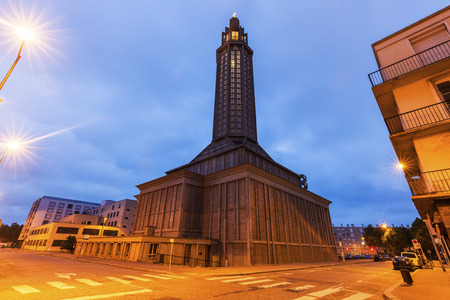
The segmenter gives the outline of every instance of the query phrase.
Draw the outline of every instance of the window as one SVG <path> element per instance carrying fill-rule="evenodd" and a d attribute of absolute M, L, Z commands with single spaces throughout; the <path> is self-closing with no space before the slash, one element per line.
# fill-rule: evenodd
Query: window
<path fill-rule="evenodd" d="M 121 203 L 119 203 L 118 206 L 118 208 L 121 208 Z"/>
<path fill-rule="evenodd" d="M 68 209 L 72 209 L 73 208 L 73 204 L 68 204 L 67 207 Z"/>
<path fill-rule="evenodd" d="M 48 213 L 52 213 L 53 212 L 53 208 L 48 208 L 47 211 Z"/>
<path fill-rule="evenodd" d="M 112 210 L 114 210 L 115 206 L 114 204 L 112 207 Z"/>
<path fill-rule="evenodd" d="M 90 225 L 91 223 L 91 221 L 87 221 L 87 224 Z"/>
<path fill-rule="evenodd" d="M 237 31 L 232 31 L 232 39 L 234 40 L 238 40 L 239 38 L 239 32 Z"/>
<path fill-rule="evenodd" d="M 130 211 L 130 209 L 126 209 L 126 211 Z"/>
<path fill-rule="evenodd" d="M 52 244 L 52 247 L 57 247 L 61 246 L 64 241 L 65 240 L 54 240 Z"/>
<path fill-rule="evenodd" d="M 57 213 L 60 214 L 63 212 L 63 209 L 57 209 Z"/>
<path fill-rule="evenodd" d="M 79 228 L 67 227 L 58 227 L 56 233 L 73 234 L 78 234 Z"/>
<path fill-rule="evenodd" d="M 60 220 L 61 216 L 62 215 L 55 215 L 54 220 Z"/>
<path fill-rule="evenodd" d="M 45 219 L 50 219 L 52 215 L 53 214 L 46 214 L 45 217 Z"/>
<path fill-rule="evenodd" d="M 119 211 L 117 211 L 116 214 L 116 216 L 119 216 Z"/>
<path fill-rule="evenodd" d="M 128 217 L 123 218 L 126 219 L 128 219 Z"/>
<path fill-rule="evenodd" d="M 157 254 L 158 244 L 150 244 L 148 255 L 148 258 L 152 258 L 156 257 Z"/>
<path fill-rule="evenodd" d="M 118 231 L 116 230 L 104 230 L 103 235 L 106 236 L 116 236 L 118 235 Z"/>
<path fill-rule="evenodd" d="M 124 225 L 123 224 L 123 228 L 126 228 L 128 226 Z"/>
<path fill-rule="evenodd" d="M 44 220 L 42 223 L 42 225 L 48 224 L 49 222 L 49 220 Z"/>
<path fill-rule="evenodd" d="M 63 203 L 59 203 L 58 207 L 60 208 L 64 208 L 65 204 Z"/>
<path fill-rule="evenodd" d="M 115 221 L 114 224 L 115 227 L 117 225 L 117 221 Z"/>
<path fill-rule="evenodd" d="M 49 205 L 49 207 L 55 207 L 56 202 L 50 202 Z"/>
<path fill-rule="evenodd" d="M 71 210 L 66 210 L 65 214 L 68 215 L 72 214 Z"/>
<path fill-rule="evenodd" d="M 80 214 L 80 211 L 76 210 L 78 211 L 73 212 L 76 214 Z"/>
<path fill-rule="evenodd" d="M 81 209 L 81 205 L 76 205 L 76 210 L 80 210 Z"/>
<path fill-rule="evenodd" d="M 93 229 L 85 228 L 84 230 L 83 228 L 82 234 L 85 235 L 99 235 L 100 231 L 99 229 Z"/>

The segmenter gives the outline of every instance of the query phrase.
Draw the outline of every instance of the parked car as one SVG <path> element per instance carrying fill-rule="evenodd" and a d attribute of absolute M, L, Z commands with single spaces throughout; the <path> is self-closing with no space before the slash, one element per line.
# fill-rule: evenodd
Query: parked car
<path fill-rule="evenodd" d="M 383 260 L 391 260 L 391 256 L 387 254 L 385 254 L 381 256 L 385 259 Z"/>
<path fill-rule="evenodd" d="M 352 258 L 353 257 L 349 254 L 348 254 L 344 256 L 345 260 L 346 258 L 347 260 Z"/>
<path fill-rule="evenodd" d="M 395 256 L 392 262 L 393 262 L 393 266 L 394 270 L 397 270 L 406 269 L 410 271 L 414 271 L 415 269 L 414 265 L 413 265 L 411 260 L 407 257 L 399 256 Z"/>
<path fill-rule="evenodd" d="M 374 261 L 385 261 L 384 255 L 379 254 L 375 254 L 374 257 Z"/>
<path fill-rule="evenodd" d="M 414 268 L 422 268 L 423 266 L 423 262 L 421 257 L 416 254 L 418 253 L 410 252 L 401 252 L 401 256 L 406 257 L 408 257 L 411 261 Z"/>
<path fill-rule="evenodd" d="M 366 254 L 366 256 L 365 254 L 363 258 L 366 259 L 371 259 L 372 257 L 372 255 Z"/>
<path fill-rule="evenodd" d="M 361 255 L 354 255 L 353 258 L 356 259 L 361 259 L 362 258 Z"/>

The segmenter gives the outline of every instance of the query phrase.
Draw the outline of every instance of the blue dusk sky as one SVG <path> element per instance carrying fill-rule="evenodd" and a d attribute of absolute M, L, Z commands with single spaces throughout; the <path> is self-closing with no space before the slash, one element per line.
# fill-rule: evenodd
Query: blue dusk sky
<path fill-rule="evenodd" d="M 248 36 L 249 44 L 253 51 L 258 137 L 259 143 L 275 161 L 308 178 L 309 190 L 331 201 L 330 210 L 332 222 L 336 225 L 345 224 L 411 224 L 418 215 L 403 175 L 395 170 L 396 157 L 390 142 L 387 129 L 372 92 L 367 75 L 377 69 L 371 44 L 447 6 L 449 1 L 381 0 L 377 1 L 335 0 L 311 1 L 190 1 L 186 0 L 148 1 L 87 1 L 0 1 L 0 73 L 5 74 L 15 60 L 21 41 L 15 37 L 13 25 L 33 21 L 36 28 L 36 40 L 25 43 L 20 60 L 0 93 L 0 123 L 0 156 L 6 149 L 4 142 L 11 137 L 30 141 L 19 152 L 9 150 L 0 166 L 0 217 L 6 225 L 15 222 L 23 224 L 34 201 L 45 195 L 96 202 L 134 198 L 139 192 L 136 185 L 164 176 L 167 171 L 189 162 L 211 142 L 216 70 L 215 56 L 223 31 L 235 11 Z"/>

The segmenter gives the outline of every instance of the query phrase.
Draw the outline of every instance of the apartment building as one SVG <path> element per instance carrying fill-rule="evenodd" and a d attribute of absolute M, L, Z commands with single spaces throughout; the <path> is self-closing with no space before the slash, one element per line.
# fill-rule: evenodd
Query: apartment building
<path fill-rule="evenodd" d="M 100 206 L 100 204 L 98 203 L 69 199 L 50 196 L 44 196 L 34 201 L 19 237 L 20 246 L 26 238 L 31 228 L 37 227 L 43 225 L 53 222 L 58 222 L 63 218 L 72 214 L 87 214 L 90 209 Z"/>
<path fill-rule="evenodd" d="M 433 230 L 438 226 L 442 234 L 450 234 L 450 5 L 380 40 L 372 45 L 373 50 L 379 69 L 368 75 L 372 85 L 372 90 L 389 131 L 389 136 L 410 188 L 413 202 L 422 219 L 428 220 L 434 225 L 431 231 L 432 235 L 437 234 Z"/>
<path fill-rule="evenodd" d="M 101 205 L 92 209 L 86 213 L 90 215 L 95 215 L 100 217 L 100 224 L 103 224 L 107 226 L 111 226 L 120 228 L 126 235 L 131 235 L 134 223 L 134 218 L 137 204 L 137 200 L 125 199 L 119 201 L 105 200 L 101 204 Z"/>

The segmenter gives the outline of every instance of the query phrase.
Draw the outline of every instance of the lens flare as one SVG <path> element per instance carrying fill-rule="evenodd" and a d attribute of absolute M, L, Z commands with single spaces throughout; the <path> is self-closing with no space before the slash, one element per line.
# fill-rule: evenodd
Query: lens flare
<path fill-rule="evenodd" d="M 32 30 L 30 28 L 22 27 L 17 27 L 16 30 L 20 37 L 25 40 L 30 41 L 34 39 L 34 36 Z"/>

